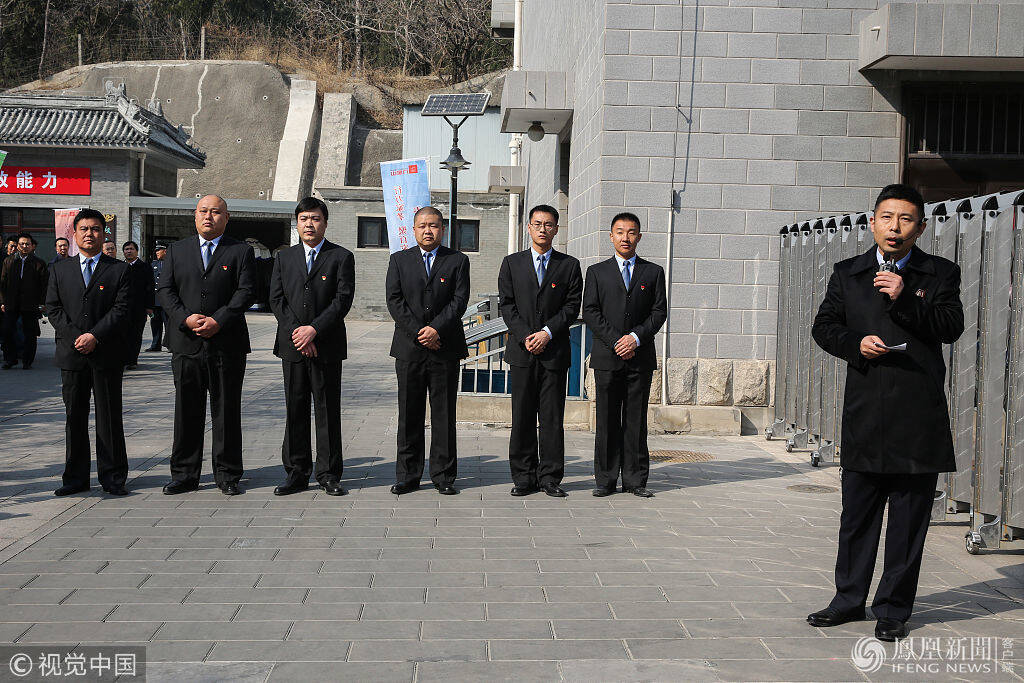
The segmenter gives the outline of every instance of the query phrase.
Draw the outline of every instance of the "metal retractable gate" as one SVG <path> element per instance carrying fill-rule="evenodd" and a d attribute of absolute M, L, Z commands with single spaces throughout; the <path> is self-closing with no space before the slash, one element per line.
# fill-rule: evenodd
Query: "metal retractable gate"
<path fill-rule="evenodd" d="M 958 471 L 940 477 L 932 519 L 970 512 L 970 530 L 966 535 L 966 548 L 972 553 L 1024 538 L 1024 236 L 1024 192 L 1018 191 L 927 204 L 928 232 L 917 242 L 922 249 L 957 263 L 961 269 L 961 293 L 966 329 L 958 342 L 943 349 L 948 371 L 945 384 Z M 765 429 L 766 439 L 785 438 L 787 451 L 810 449 L 811 466 L 834 462 L 841 451 L 841 425 L 846 379 L 846 363 L 821 351 L 811 337 L 811 327 L 836 262 L 862 254 L 874 244 L 866 213 L 855 213 L 786 225 L 779 232 L 780 266 L 773 422 Z"/>

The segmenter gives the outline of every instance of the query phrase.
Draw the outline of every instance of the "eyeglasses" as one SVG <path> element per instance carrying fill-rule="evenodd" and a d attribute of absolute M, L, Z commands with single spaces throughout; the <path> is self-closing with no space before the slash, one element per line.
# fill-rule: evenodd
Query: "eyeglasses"
<path fill-rule="evenodd" d="M 532 228 L 539 229 L 543 228 L 549 230 L 555 229 L 559 226 L 555 223 L 547 222 L 543 223 L 534 221 L 529 224 Z"/>

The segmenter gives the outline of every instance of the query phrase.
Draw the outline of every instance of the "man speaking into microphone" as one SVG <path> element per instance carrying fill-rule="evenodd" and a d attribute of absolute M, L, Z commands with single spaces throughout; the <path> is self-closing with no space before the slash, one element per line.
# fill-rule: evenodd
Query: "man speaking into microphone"
<path fill-rule="evenodd" d="M 889 505 L 883 572 L 872 604 L 876 638 L 890 642 L 908 635 L 907 622 L 912 612 L 938 473 L 955 471 L 954 452 L 944 388 L 945 367 L 941 345 L 955 342 L 964 330 L 959 267 L 946 259 L 925 253 L 914 244 L 926 228 L 923 198 L 913 187 L 889 184 L 877 197 L 870 223 L 876 245 L 862 255 L 837 263 L 813 324 L 812 337 L 823 350 L 848 362 L 842 425 L 842 507 L 835 574 L 836 594 L 827 608 L 806 617 L 811 626 L 828 627 L 865 618 L 865 604 L 874 569 L 885 506 Z"/>

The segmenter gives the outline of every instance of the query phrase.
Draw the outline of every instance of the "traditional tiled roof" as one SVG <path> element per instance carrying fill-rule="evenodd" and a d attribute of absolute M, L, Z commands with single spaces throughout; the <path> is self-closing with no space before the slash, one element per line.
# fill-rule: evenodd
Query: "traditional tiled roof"
<path fill-rule="evenodd" d="M 0 95 L 0 147 L 59 147 L 109 149 L 121 149 L 162 154 L 176 161 L 176 165 L 186 168 L 202 168 L 205 164 L 206 155 L 189 142 L 189 137 L 180 126 L 175 128 L 164 118 L 158 102 L 149 110 L 128 99 L 123 84 L 117 86 L 108 85 L 105 97 L 54 95 Z"/>

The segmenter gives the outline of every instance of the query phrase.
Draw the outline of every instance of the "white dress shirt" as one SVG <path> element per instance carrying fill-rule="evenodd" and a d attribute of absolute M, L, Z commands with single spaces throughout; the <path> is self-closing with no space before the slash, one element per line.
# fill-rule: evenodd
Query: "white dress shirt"
<path fill-rule="evenodd" d="M 79 254 L 80 264 L 80 268 L 83 278 L 83 283 L 84 281 L 86 265 L 87 260 L 92 262 L 91 270 L 93 275 L 89 277 L 95 276 L 95 270 L 102 252 L 90 257 L 89 257 L 80 252 Z"/>
<path fill-rule="evenodd" d="M 537 252 L 535 248 L 531 247 L 535 277 L 542 257 L 544 259 L 545 267 L 545 273 L 547 272 L 547 268 L 550 267 L 550 259 L 553 249 L 550 248 L 542 254 Z M 541 329 L 549 335 L 549 342 L 554 336 L 548 326 L 545 326 Z"/>
<path fill-rule="evenodd" d="M 624 264 L 628 261 L 630 265 L 630 281 L 632 284 L 632 279 L 635 275 L 635 269 L 636 255 L 627 260 L 622 258 L 617 252 L 614 256 L 617 262 L 620 275 L 620 279 L 624 269 Z M 638 335 L 633 332 L 629 332 L 636 342 L 637 346 L 641 345 Z"/>
<path fill-rule="evenodd" d="M 302 243 L 304 251 L 305 263 L 309 265 L 310 253 L 313 253 L 313 262 L 318 258 L 319 253 L 325 241 L 326 240 L 322 239 L 317 245 L 310 247 L 304 242 Z"/>

